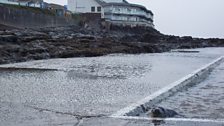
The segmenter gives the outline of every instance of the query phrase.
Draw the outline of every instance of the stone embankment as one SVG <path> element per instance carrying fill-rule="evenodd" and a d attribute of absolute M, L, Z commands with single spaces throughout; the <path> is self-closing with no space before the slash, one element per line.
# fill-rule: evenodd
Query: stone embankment
<path fill-rule="evenodd" d="M 55 13 L 46 9 L 44 9 L 29 7 L 13 5 L 1 4 L 0 2 L 0 24 L 9 26 L 13 27 L 22 28 L 33 28 L 46 27 L 50 27 L 67 26 L 77 24 L 79 21 L 79 16 L 75 17 L 71 15 L 63 15 L 59 16 Z M 1 26 L 0 28 L 1 30 Z"/>
<path fill-rule="evenodd" d="M 10 63 L 15 62 L 21 62 L 30 60 L 34 60 L 54 58 L 82 57 L 99 56 L 114 53 L 127 53 L 131 54 L 142 53 L 158 53 L 166 51 L 170 51 L 172 49 L 192 48 L 207 47 L 217 47 L 224 46 L 224 39 L 203 39 L 188 37 L 184 37 L 170 36 L 164 35 L 154 29 L 150 28 L 130 28 L 112 27 L 111 30 L 97 30 L 93 28 L 89 27 L 74 26 L 58 27 L 54 27 L 34 29 L 9 29 L 5 26 L 0 29 L 0 64 Z"/>

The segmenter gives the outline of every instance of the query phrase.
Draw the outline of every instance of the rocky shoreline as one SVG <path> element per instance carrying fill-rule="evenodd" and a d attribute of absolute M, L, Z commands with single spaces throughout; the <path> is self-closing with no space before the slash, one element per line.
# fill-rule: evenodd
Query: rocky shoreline
<path fill-rule="evenodd" d="M 29 29 L 12 29 L 14 28 L 7 29 L 5 25 L 4 27 L 0 26 L 0 46 L 0 64 L 29 61 L 30 60 L 36 60 L 54 58 L 84 57 L 100 56 L 113 53 L 126 53 L 130 54 L 145 53 L 158 53 L 168 51 L 172 49 L 194 48 L 213 47 L 224 47 L 224 39 L 204 39 L 188 37 L 184 37 L 172 36 L 164 35 L 154 29 L 150 28 L 143 28 L 117 27 L 113 26 L 111 30 L 99 29 L 97 30 L 93 28 L 88 27 L 84 28 L 80 26 L 54 27 L 49 28 Z"/>

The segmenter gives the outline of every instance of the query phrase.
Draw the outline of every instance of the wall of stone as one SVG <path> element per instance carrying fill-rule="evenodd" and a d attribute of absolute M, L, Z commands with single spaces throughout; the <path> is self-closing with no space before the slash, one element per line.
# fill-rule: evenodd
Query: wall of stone
<path fill-rule="evenodd" d="M 80 17 L 81 26 L 87 27 L 85 26 L 89 27 L 88 26 L 95 29 L 95 30 L 99 30 L 101 27 L 101 19 L 102 21 L 101 16 L 101 14 L 99 13 L 84 13 L 80 14 L 81 19 Z"/>
<path fill-rule="evenodd" d="M 0 4 L 0 24 L 11 26 L 19 28 L 33 28 L 44 27 L 48 27 L 65 26 L 78 24 L 78 20 L 73 18 L 71 17 L 73 16 L 65 16 L 61 17 L 55 16 L 51 14 L 45 13 L 48 11 L 43 11 L 43 12 L 40 10 L 32 8 L 30 10 L 26 8 L 20 7 L 15 7 L 2 4 Z"/>

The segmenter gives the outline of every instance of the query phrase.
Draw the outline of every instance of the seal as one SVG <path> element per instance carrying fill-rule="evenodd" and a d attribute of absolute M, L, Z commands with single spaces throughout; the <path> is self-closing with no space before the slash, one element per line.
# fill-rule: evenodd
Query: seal
<path fill-rule="evenodd" d="M 178 114 L 178 113 L 173 110 L 169 109 L 166 109 L 162 107 L 155 107 L 157 108 L 153 108 L 151 111 L 151 117 L 158 118 L 167 118 L 174 117 L 180 114 Z"/>

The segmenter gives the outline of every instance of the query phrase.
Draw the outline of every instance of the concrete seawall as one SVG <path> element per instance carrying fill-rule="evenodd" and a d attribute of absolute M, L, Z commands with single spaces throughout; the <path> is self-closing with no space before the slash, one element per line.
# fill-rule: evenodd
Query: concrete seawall
<path fill-rule="evenodd" d="M 56 16 L 42 12 L 40 9 L 36 9 L 37 11 L 36 13 L 34 8 L 26 9 L 29 7 L 15 7 L 7 5 L 1 4 L 0 5 L 0 24 L 11 26 L 19 28 L 33 28 L 44 27 L 48 27 L 65 26 L 74 25 L 78 23 L 79 22 L 71 17 L 62 17 Z M 35 11 L 30 11 L 33 10 Z"/>
<path fill-rule="evenodd" d="M 153 107 L 155 104 L 160 102 L 168 97 L 185 88 L 191 87 L 191 86 L 196 84 L 204 80 L 213 69 L 217 66 L 224 61 L 224 57 L 220 57 L 212 62 L 197 70 L 179 80 L 158 91 L 142 100 L 134 104 L 119 111 L 111 116 L 112 117 L 119 118 L 123 118 L 122 116 L 129 116 L 124 118 L 127 118 L 130 116 L 136 116 L 141 113 L 145 113 L 145 109 Z"/>

